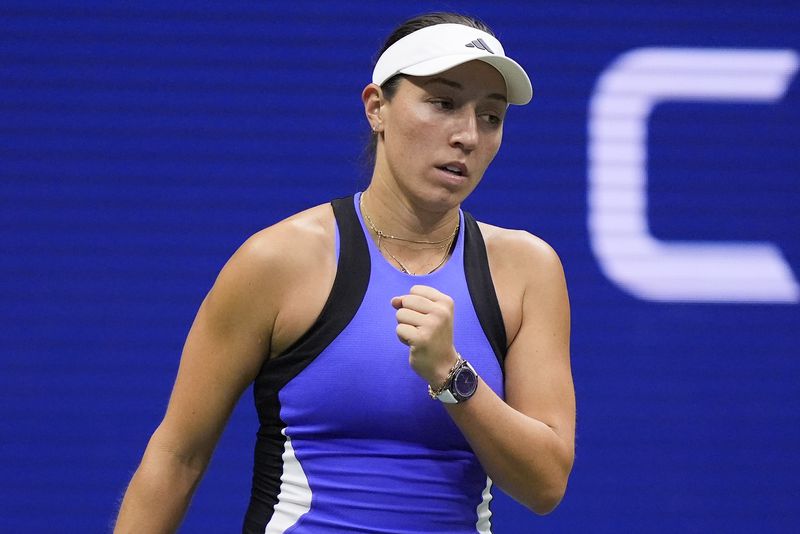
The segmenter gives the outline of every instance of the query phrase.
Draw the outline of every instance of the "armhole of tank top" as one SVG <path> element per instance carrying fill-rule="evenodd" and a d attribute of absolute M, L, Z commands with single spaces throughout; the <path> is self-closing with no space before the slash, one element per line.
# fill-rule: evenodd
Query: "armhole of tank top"
<path fill-rule="evenodd" d="M 281 388 L 310 364 L 346 327 L 355 315 L 363 300 L 369 282 L 370 272 L 369 254 L 365 237 L 358 221 L 352 197 L 346 197 L 331 201 L 335 217 L 338 241 L 337 262 L 337 270 L 331 291 L 322 310 L 314 323 L 300 338 L 281 354 L 265 362 L 256 378 L 254 390 L 257 405 L 259 399 L 268 397 L 278 392 Z"/>
<path fill-rule="evenodd" d="M 488 340 L 502 369 L 507 351 L 507 339 L 504 322 L 489 268 L 488 258 L 484 241 L 477 222 L 470 213 L 464 211 L 465 229 L 464 256 L 464 266 L 468 289 L 479 321 Z"/>

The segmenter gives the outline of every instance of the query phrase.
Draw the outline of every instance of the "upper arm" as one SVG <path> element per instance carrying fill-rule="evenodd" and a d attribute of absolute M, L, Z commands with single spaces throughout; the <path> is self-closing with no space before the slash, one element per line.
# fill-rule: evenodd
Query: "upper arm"
<path fill-rule="evenodd" d="M 548 425 L 559 437 L 570 465 L 574 452 L 575 414 L 575 399 L 570 363 L 570 314 L 566 283 L 560 260 L 554 250 L 542 240 L 524 232 L 517 232 L 510 247 L 513 251 L 510 271 L 521 284 L 522 295 L 520 307 L 519 328 L 508 349 L 505 366 L 505 382 L 506 402 L 515 409 Z"/>
<path fill-rule="evenodd" d="M 202 303 L 185 342 L 176 379 L 165 416 L 154 437 L 157 445 L 182 458 L 186 463 L 202 468 L 208 460 L 227 419 L 241 394 L 257 374 L 269 349 L 271 330 L 278 304 L 274 281 L 280 266 L 278 258 L 271 250 L 270 235 L 257 235 L 246 242 L 231 258 L 220 273 L 214 285 Z"/>
<path fill-rule="evenodd" d="M 203 468 L 208 460 L 230 414 L 243 391 L 254 380 L 267 358 L 288 346 L 310 326 L 322 307 L 335 274 L 333 212 L 329 205 L 322 205 L 302 212 L 256 234 L 245 242 L 226 264 L 200 307 L 185 343 L 177 376 L 164 419 L 151 442 L 179 457 L 187 464 Z"/>

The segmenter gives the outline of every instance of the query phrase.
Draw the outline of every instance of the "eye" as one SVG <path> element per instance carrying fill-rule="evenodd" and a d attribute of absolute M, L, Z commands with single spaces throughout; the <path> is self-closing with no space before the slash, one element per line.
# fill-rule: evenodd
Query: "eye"
<path fill-rule="evenodd" d="M 484 113 L 480 115 L 480 116 L 484 121 L 493 126 L 498 126 L 502 123 L 503 119 L 500 115 L 493 113 Z"/>
<path fill-rule="evenodd" d="M 429 101 L 433 106 L 439 109 L 444 110 L 450 110 L 454 109 L 454 105 L 452 101 L 448 99 L 440 98 L 434 98 Z"/>

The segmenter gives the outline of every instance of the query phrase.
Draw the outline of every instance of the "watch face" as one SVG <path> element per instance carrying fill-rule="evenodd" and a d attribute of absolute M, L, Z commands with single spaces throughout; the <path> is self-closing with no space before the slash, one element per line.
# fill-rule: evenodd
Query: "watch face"
<path fill-rule="evenodd" d="M 453 391 L 457 397 L 460 397 L 464 399 L 471 397 L 477 387 L 477 375 L 469 368 L 464 365 L 456 374 L 453 380 Z"/>

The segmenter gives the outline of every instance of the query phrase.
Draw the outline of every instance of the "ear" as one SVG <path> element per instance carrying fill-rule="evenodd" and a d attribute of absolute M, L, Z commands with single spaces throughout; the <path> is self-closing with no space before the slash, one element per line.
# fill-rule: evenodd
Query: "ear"
<path fill-rule="evenodd" d="M 369 83 L 362 92 L 362 100 L 366 117 L 371 127 L 372 131 L 377 133 L 383 131 L 383 122 L 381 113 L 381 109 L 384 102 L 383 98 L 382 89 L 374 83 Z"/>

